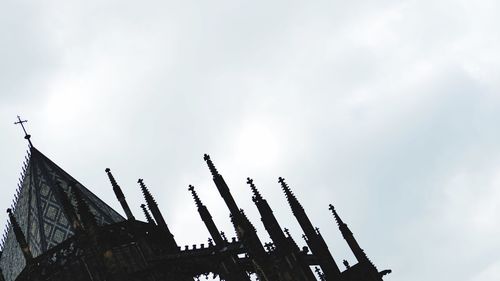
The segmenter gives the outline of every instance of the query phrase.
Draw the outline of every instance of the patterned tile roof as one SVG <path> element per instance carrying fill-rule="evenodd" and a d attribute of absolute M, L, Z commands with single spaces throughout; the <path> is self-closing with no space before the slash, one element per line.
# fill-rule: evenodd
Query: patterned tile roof
<path fill-rule="evenodd" d="M 81 192 L 91 211 L 95 216 L 98 224 L 102 225 L 116 223 L 125 219 L 90 191 L 39 151 L 32 146 L 25 174 L 20 187 L 19 195 L 14 207 L 14 215 L 19 223 L 26 237 L 34 257 L 43 253 L 64 241 L 74 234 L 75 230 L 68 220 L 61 203 L 60 196 L 56 187 L 57 183 L 70 199 L 72 205 L 76 206 L 75 201 L 72 197 L 71 188 L 78 188 Z M 14 281 L 25 265 L 25 260 L 11 228 L 7 233 L 0 260 L 0 267 L 6 281 Z"/>

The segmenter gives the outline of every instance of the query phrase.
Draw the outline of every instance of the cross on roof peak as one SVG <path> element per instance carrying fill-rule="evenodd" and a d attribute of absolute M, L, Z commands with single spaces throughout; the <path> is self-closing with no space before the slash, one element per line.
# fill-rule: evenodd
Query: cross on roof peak
<path fill-rule="evenodd" d="M 31 135 L 28 134 L 23 124 L 28 122 L 28 120 L 21 120 L 21 117 L 18 115 L 17 117 L 18 121 L 13 123 L 16 124 L 17 126 L 17 124 L 21 125 L 22 128 L 24 133 L 25 133 L 25 139 L 28 140 L 30 147 L 32 147 L 33 146 L 31 140 L 30 141 Z"/>

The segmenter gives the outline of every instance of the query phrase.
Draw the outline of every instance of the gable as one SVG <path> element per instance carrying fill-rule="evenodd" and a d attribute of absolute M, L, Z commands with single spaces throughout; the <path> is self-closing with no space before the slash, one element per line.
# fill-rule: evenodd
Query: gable
<path fill-rule="evenodd" d="M 98 224 L 103 225 L 115 223 L 125 220 L 124 218 L 66 172 L 36 149 L 32 147 L 25 175 L 21 184 L 19 196 L 13 210 L 15 216 L 27 240 L 34 257 L 40 255 L 74 235 L 75 230 L 69 221 L 61 202 L 61 189 L 68 197 L 76 210 L 76 204 L 70 188 L 78 188 L 91 211 L 94 215 Z M 25 266 L 25 261 L 12 229 L 9 229 L 2 251 L 2 255 L 0 259 L 0 266 L 6 281 L 13 281 Z M 62 189 L 56 188 L 58 184 Z"/>

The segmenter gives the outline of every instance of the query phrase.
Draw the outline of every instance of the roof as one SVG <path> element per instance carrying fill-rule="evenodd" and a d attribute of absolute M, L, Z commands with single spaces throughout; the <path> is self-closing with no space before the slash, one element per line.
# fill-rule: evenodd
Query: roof
<path fill-rule="evenodd" d="M 14 205 L 14 215 L 26 237 L 32 253 L 34 257 L 38 256 L 72 236 L 76 232 L 69 222 L 59 198 L 61 195 L 56 187 L 58 184 L 70 199 L 72 205 L 76 208 L 76 203 L 71 192 L 71 188 L 78 188 L 83 196 L 91 211 L 95 215 L 98 225 L 111 224 L 125 220 L 122 216 L 110 207 L 84 186 L 35 148 L 31 147 L 26 171 L 21 183 L 18 198 Z M 25 260 L 12 230 L 9 228 L 0 259 L 0 267 L 6 281 L 14 281 L 25 266 Z"/>

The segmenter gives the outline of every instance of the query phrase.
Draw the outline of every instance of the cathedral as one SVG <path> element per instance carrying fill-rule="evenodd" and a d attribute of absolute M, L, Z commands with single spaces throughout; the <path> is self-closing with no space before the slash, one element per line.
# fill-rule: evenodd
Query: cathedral
<path fill-rule="evenodd" d="M 312 223 L 298 199 L 283 178 L 278 179 L 291 209 L 303 232 L 307 247 L 300 248 L 287 230 L 281 227 L 270 206 L 249 177 L 247 182 L 253 193 L 253 201 L 260 214 L 262 223 L 272 242 L 262 243 L 252 223 L 235 201 L 227 184 L 209 155 L 205 154 L 204 159 L 213 178 L 214 184 L 227 206 L 237 237 L 228 240 L 214 222 L 208 208 L 203 203 L 193 186 L 188 186 L 200 216 L 211 237 L 206 245 L 202 244 L 184 248 L 179 246 L 167 224 L 157 203 L 143 180 L 138 179 L 138 185 L 144 196 L 144 203 L 141 207 L 145 222 L 136 218 L 137 210 L 131 210 L 121 189 L 109 168 L 105 169 L 112 189 L 123 210 L 124 216 L 114 210 L 35 147 L 24 129 L 22 120 L 18 118 L 29 144 L 29 150 L 24 165 L 21 179 L 11 207 L 7 209 L 9 222 L 0 244 L 0 281 L 179 281 L 196 280 L 210 276 L 219 280 L 236 281 L 260 280 L 265 281 L 381 281 L 391 270 L 379 271 L 357 242 L 353 234 L 332 205 L 329 206 L 332 216 L 357 261 L 351 265 L 345 260 L 341 268 L 330 252 L 326 242 Z"/>

